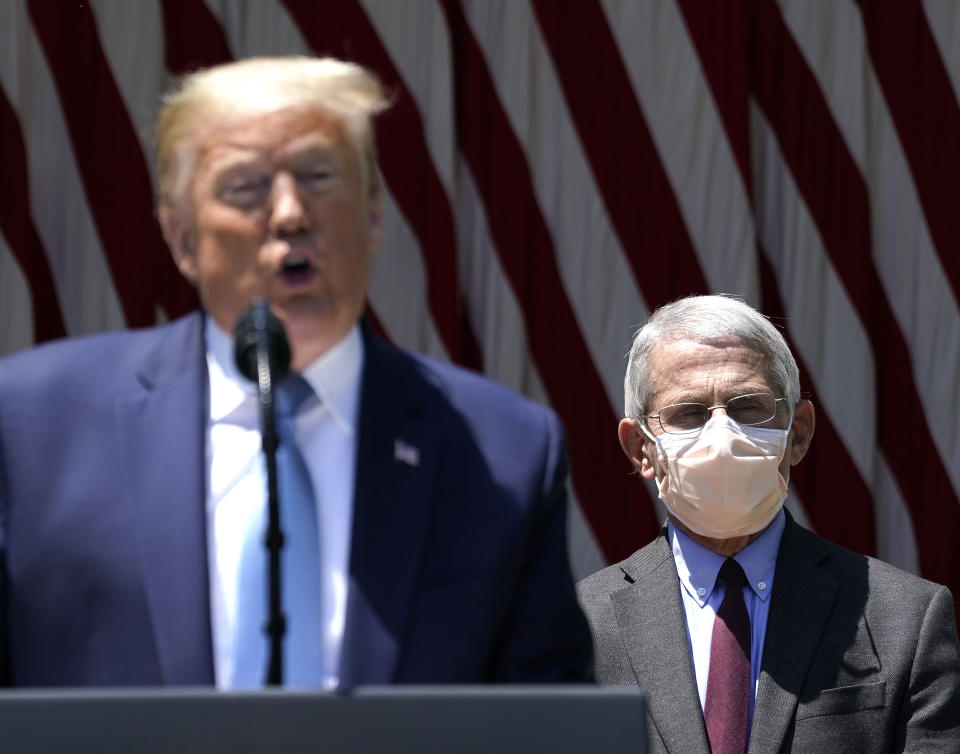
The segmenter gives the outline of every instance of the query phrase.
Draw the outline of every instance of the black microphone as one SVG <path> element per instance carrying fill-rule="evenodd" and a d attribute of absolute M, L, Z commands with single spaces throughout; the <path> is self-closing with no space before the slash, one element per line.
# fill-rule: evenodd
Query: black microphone
<path fill-rule="evenodd" d="M 278 686 L 282 684 L 282 648 L 286 627 L 286 620 L 282 607 L 280 560 L 284 541 L 280 520 L 276 458 L 278 443 L 275 423 L 273 385 L 290 372 L 291 352 L 283 324 L 270 310 L 267 301 L 259 297 L 238 319 L 234 328 L 234 358 L 240 372 L 258 385 L 262 441 L 267 477 L 267 529 L 264 541 L 267 552 L 268 570 L 267 619 L 264 629 L 269 649 L 265 680 L 267 685 Z"/>
<path fill-rule="evenodd" d="M 250 380 L 260 383 L 261 379 L 258 351 L 258 344 L 262 343 L 272 379 L 279 381 L 289 372 L 291 357 L 291 353 L 284 326 L 280 320 L 271 312 L 265 299 L 257 298 L 252 304 L 238 319 L 234 327 L 234 353 L 235 361 L 241 373 Z"/>

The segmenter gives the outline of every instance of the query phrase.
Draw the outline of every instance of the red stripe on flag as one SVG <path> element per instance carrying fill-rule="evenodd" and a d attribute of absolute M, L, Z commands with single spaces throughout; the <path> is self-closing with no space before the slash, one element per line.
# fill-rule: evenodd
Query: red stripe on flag
<path fill-rule="evenodd" d="M 16 114 L 2 89 L 0 89 L 0 166 L 0 229 L 17 261 L 30 289 L 34 338 L 37 342 L 64 336 L 66 331 L 48 258 L 32 218 L 25 144 Z"/>
<path fill-rule="evenodd" d="M 862 554 L 875 555 L 876 549 L 873 501 L 871 492 L 848 452 L 829 416 L 822 410 L 816 416 L 816 436 L 802 463 L 790 471 L 790 484 L 796 488 L 814 529 L 824 537 Z M 787 322 L 783 302 L 779 294 L 773 270 L 761 246 L 760 266 L 762 309 L 775 322 Z M 788 331 L 782 332 L 796 359 L 801 375 L 809 374 L 806 365 L 798 355 Z M 816 406 L 821 405 L 815 391 L 811 390 L 807 396 Z"/>
<path fill-rule="evenodd" d="M 879 444 L 911 512 L 919 543 L 919 560 L 925 577 L 960 589 L 960 506 L 923 414 L 920 399 L 909 368 L 911 358 L 903 336 L 886 299 L 872 261 L 868 190 L 831 115 L 824 97 L 772 0 L 754 0 L 751 4 L 751 90 L 777 136 L 783 154 L 832 260 L 871 342 L 877 368 L 877 427 Z"/>
<path fill-rule="evenodd" d="M 630 474 L 632 469 L 614 440 L 617 421 L 576 320 L 559 275 L 548 228 L 538 205 L 527 159 L 503 109 L 480 48 L 466 22 L 461 5 L 450 0 L 440 0 L 451 31 L 454 55 L 457 130 L 461 151 L 471 171 L 485 207 L 489 227 L 500 261 L 524 314 L 528 341 L 552 404 L 566 425 L 572 461 L 573 483 L 586 518 L 606 557 L 612 562 L 624 558 L 653 537 L 658 528 L 646 487 Z"/>
<path fill-rule="evenodd" d="M 701 63 L 702 70 L 710 86 L 730 144 L 748 193 L 752 196 L 752 172 L 750 168 L 750 133 L 748 95 L 748 51 L 747 22 L 744 3 L 717 3 L 710 0 L 676 0 Z"/>
<path fill-rule="evenodd" d="M 156 323 L 156 306 L 160 306 L 173 318 L 197 306 L 194 291 L 181 277 L 170 256 L 153 213 L 153 196 L 143 152 L 99 41 L 93 11 L 88 3 L 28 1 L 29 14 L 55 83 L 88 202 L 128 326 L 147 326 Z"/>
<path fill-rule="evenodd" d="M 435 169 L 425 140 L 422 120 L 415 101 L 363 11 L 355 0 L 321 5 L 309 0 L 284 0 L 284 4 L 312 49 L 319 54 L 331 54 L 363 64 L 377 73 L 386 87 L 394 96 L 394 105 L 377 120 L 377 140 L 380 147 L 380 168 L 393 196 L 419 241 L 425 264 L 429 307 L 436 327 L 452 360 L 478 369 L 482 368 L 479 351 L 461 299 L 456 255 L 457 241 L 453 216 L 448 196 Z"/>
<path fill-rule="evenodd" d="M 848 452 L 829 416 L 822 410 L 817 417 L 816 438 L 802 464 L 791 470 L 791 483 L 798 490 L 814 528 L 826 537 L 855 551 L 871 555 L 876 552 L 873 503 L 871 492 Z M 732 6 L 691 0 L 679 0 L 679 5 L 715 100 L 742 179 L 753 204 L 750 161 L 747 45 L 747 24 L 742 5 L 737 13 Z M 776 321 L 787 323 L 783 334 L 797 362 L 801 375 L 810 374 L 791 339 L 786 312 L 766 250 L 758 240 L 757 244 L 763 312 Z M 814 390 L 809 394 L 815 405 L 821 405 Z"/>
<path fill-rule="evenodd" d="M 603 11 L 596 2 L 557 3 L 547 0 L 533 0 L 532 4 L 562 87 L 569 109 L 615 231 L 650 310 L 682 296 L 709 291 L 674 194 Z"/>
<path fill-rule="evenodd" d="M 960 299 L 960 237 L 956 225 L 956 205 L 960 192 L 960 107 L 921 4 L 917 2 L 860 2 L 870 56 L 910 168 L 933 242 L 955 298 Z"/>
<path fill-rule="evenodd" d="M 163 0 L 160 5 L 163 19 L 166 67 L 173 73 L 180 74 L 231 60 L 232 56 L 226 36 L 217 19 L 202 0 Z"/>

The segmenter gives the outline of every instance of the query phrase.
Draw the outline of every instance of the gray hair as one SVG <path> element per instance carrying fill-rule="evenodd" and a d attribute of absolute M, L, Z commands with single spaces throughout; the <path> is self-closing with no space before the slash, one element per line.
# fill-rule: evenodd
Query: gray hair
<path fill-rule="evenodd" d="M 378 78 L 361 66 L 332 58 L 280 57 L 276 58 L 254 58 L 228 63 L 197 71 L 182 78 L 174 89 L 164 96 L 155 129 L 157 197 L 159 207 L 176 205 L 182 202 L 196 162 L 200 142 L 211 130 L 279 110 L 316 108 L 341 118 L 360 155 L 361 176 L 370 196 L 377 196 L 380 186 L 371 120 L 390 105 Z"/>
<path fill-rule="evenodd" d="M 636 333 L 631 346 L 624 384 L 626 417 L 640 419 L 647 411 L 647 402 L 652 391 L 648 360 L 657 345 L 684 340 L 707 344 L 720 342 L 739 341 L 753 347 L 762 355 L 767 366 L 766 378 L 773 389 L 780 392 L 787 400 L 791 413 L 800 399 L 799 371 L 794 358 L 783 336 L 767 318 L 740 299 L 724 295 L 689 296 L 660 307 Z"/>

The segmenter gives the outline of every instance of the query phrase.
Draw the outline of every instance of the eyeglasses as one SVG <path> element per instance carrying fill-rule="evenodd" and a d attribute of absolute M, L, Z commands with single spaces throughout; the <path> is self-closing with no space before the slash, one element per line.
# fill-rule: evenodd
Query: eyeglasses
<path fill-rule="evenodd" d="M 678 434 L 699 431 L 707 422 L 714 410 L 724 408 L 728 416 L 734 421 L 742 425 L 757 425 L 769 421 L 775 417 L 778 403 L 787 399 L 776 398 L 769 392 L 761 392 L 738 396 L 730 399 L 726 403 L 710 406 L 700 403 L 680 403 L 668 405 L 661 408 L 659 413 L 645 415 L 645 419 L 657 419 L 663 431 L 667 433 Z"/>

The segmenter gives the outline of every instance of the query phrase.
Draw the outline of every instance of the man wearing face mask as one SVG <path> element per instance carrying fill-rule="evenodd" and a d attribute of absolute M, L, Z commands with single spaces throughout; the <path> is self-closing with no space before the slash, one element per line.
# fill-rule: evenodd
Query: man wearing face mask
<path fill-rule="evenodd" d="M 633 340 L 625 382 L 625 414 L 619 425 L 620 445 L 642 477 L 656 483 L 669 517 L 659 537 L 632 556 L 585 579 L 577 588 L 594 635 L 597 680 L 607 685 L 639 685 L 648 690 L 651 751 L 683 753 L 960 751 L 960 658 L 953 600 L 948 589 L 829 543 L 798 525 L 784 508 L 790 467 L 802 461 L 811 441 L 816 420 L 813 405 L 800 397 L 798 369 L 785 340 L 767 319 L 743 302 L 723 296 L 696 296 L 657 309 Z"/>

